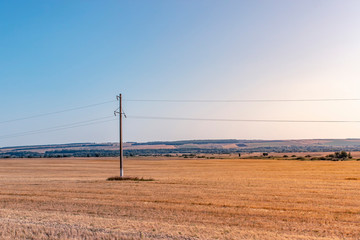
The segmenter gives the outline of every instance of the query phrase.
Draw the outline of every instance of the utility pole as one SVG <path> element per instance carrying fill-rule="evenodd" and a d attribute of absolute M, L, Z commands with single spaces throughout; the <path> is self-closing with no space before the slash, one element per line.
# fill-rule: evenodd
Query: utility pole
<path fill-rule="evenodd" d="M 116 117 L 116 114 L 119 114 L 119 144 L 120 162 L 120 177 L 122 177 L 124 176 L 123 165 L 123 147 L 122 130 L 122 115 L 124 114 L 125 118 L 127 116 L 123 113 L 122 106 L 122 94 L 120 94 L 117 96 L 116 97 L 119 102 L 119 107 L 118 109 L 119 111 L 116 110 L 114 113 Z"/>

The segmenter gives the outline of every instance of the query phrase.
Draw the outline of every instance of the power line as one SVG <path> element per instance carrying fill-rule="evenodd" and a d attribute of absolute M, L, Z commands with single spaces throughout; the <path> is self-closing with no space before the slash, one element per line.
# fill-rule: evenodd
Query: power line
<path fill-rule="evenodd" d="M 68 124 L 62 125 L 46 128 L 35 130 L 23 132 L 13 134 L 5 135 L 0 136 L 0 138 L 14 137 L 14 136 L 31 134 L 36 133 L 40 133 L 49 131 L 54 130 L 61 129 L 69 127 L 73 127 L 82 126 L 82 124 L 87 123 L 96 122 L 103 119 L 113 118 L 113 116 L 110 116 L 108 117 L 97 118 L 95 119 L 84 121 L 76 122 Z"/>
<path fill-rule="evenodd" d="M 75 126 L 70 127 L 55 129 L 47 131 L 38 132 L 23 134 L 16 135 L 12 135 L 4 137 L 0 137 L 0 140 L 8 138 L 20 137 L 24 136 L 33 135 L 39 134 L 52 132 L 64 130 L 74 128 L 80 127 L 93 125 L 108 122 L 115 121 L 115 119 L 111 119 L 113 120 L 100 121 L 92 123 L 91 123 Z"/>
<path fill-rule="evenodd" d="M 329 99 L 324 98 L 326 99 L 242 99 L 214 100 L 192 100 L 170 99 L 126 99 L 123 101 L 132 102 L 163 102 L 184 103 L 232 103 L 251 102 L 323 102 L 344 101 L 360 101 L 360 99 L 358 98 L 333 98 L 335 99 L 327 98 Z"/>
<path fill-rule="evenodd" d="M 0 139 L 4 139 L 9 138 L 24 136 L 38 134 L 51 132 L 73 128 L 87 126 L 102 123 L 108 122 L 116 120 L 117 119 L 105 120 L 102 119 L 106 119 L 113 118 L 113 116 L 109 116 L 107 117 L 97 118 L 95 119 L 84 121 L 67 124 L 48 128 L 46 128 L 35 130 L 24 132 L 17 133 L 13 134 L 5 135 L 0 136 Z"/>
<path fill-rule="evenodd" d="M 160 120 L 187 121 L 202 121 L 225 122 L 253 122 L 276 123 L 360 123 L 360 120 L 306 120 L 272 119 L 240 119 L 218 118 L 205 118 L 183 117 L 150 116 L 131 116 L 130 114 L 129 118 L 137 119 Z M 319 102 L 342 101 L 360 101 L 360 99 L 352 98 L 343 99 L 337 98 L 339 99 L 256 99 L 228 100 L 188 100 L 152 99 L 125 99 L 125 101 L 132 102 L 167 102 L 190 103 L 213 103 L 258 102 Z M 31 131 L 23 132 L 0 136 L 0 139 L 2 139 L 44 133 L 91 125 L 113 121 L 116 119 L 108 120 L 103 119 L 113 118 L 113 116 L 109 116 L 85 121 L 78 122 L 46 128 Z M 25 117 L 3 121 L 0 122 L 0 124 L 36 118 L 72 111 L 93 107 L 109 103 L 115 102 L 115 100 L 103 102 L 72 108 Z"/>
<path fill-rule="evenodd" d="M 246 99 L 230 100 L 232 99 L 224 100 L 184 100 L 179 99 L 175 100 L 167 99 L 126 99 L 122 101 L 131 102 L 159 102 L 180 103 L 239 103 L 244 102 L 242 103 L 251 102 L 320 102 L 343 101 L 360 101 L 360 99 L 356 98 L 348 98 L 346 99 L 336 98 L 334 99 Z M 115 102 L 115 100 L 110 100 L 112 101 L 107 101 L 78 107 L 66 109 L 58 111 L 51 112 L 35 115 L 19 118 L 0 121 L 0 124 L 10 123 L 13 122 L 31 119 L 36 118 L 68 112 L 78 110 L 84 109 Z"/>
<path fill-rule="evenodd" d="M 253 122 L 276 123 L 360 123 L 360 120 L 297 120 L 265 119 L 242 119 L 214 118 L 202 118 L 180 117 L 172 117 L 150 116 L 131 116 L 131 115 L 126 118 L 135 119 L 160 120 L 188 121 L 202 121 L 225 122 Z M 0 136 L 0 139 L 10 138 L 45 133 L 74 128 L 86 126 L 108 122 L 114 121 L 117 119 L 105 120 L 104 119 L 114 118 L 112 116 L 108 116 L 106 117 L 98 118 L 90 120 L 78 122 L 47 128 L 18 133 Z"/>
<path fill-rule="evenodd" d="M 216 118 L 218 119 L 210 118 L 201 118 L 179 117 L 170 117 L 148 116 L 131 116 L 131 115 L 127 118 L 137 119 L 160 120 L 188 121 L 202 121 L 225 122 L 253 122 L 276 123 L 360 123 L 360 120 L 292 120 L 270 119 L 238 119 Z M 108 122 L 114 121 L 117 119 L 105 120 L 102 119 L 106 119 L 113 118 L 113 116 L 106 117 L 98 118 L 95 119 L 73 123 L 47 128 L 35 130 L 0 136 L 0 140 L 3 139 L 30 135 L 39 134 L 57 131 L 80 127 L 98 124 Z"/>
<path fill-rule="evenodd" d="M 45 116 L 53 115 L 66 112 L 78 110 L 94 107 L 96 106 L 103 105 L 108 103 L 115 102 L 115 100 L 111 100 L 113 101 L 109 101 L 97 103 L 89 105 L 82 106 L 73 108 L 66 109 L 58 111 L 51 112 L 25 117 L 14 119 L 6 120 L 4 121 L 0 121 L 0 124 L 8 123 L 13 122 L 25 120 L 30 119 L 37 118 Z"/>
<path fill-rule="evenodd" d="M 228 119 L 220 118 L 222 119 L 205 118 L 201 118 L 179 117 L 168 117 L 146 116 L 131 116 L 131 115 L 127 117 L 129 118 L 138 119 L 159 120 L 167 120 L 188 121 L 206 121 L 227 122 L 258 122 L 279 123 L 360 123 L 360 120 L 290 120 L 268 119 Z"/>

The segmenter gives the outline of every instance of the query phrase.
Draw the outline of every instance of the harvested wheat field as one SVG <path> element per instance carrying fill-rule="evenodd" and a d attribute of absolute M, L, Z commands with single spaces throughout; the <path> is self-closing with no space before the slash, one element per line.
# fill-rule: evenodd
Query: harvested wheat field
<path fill-rule="evenodd" d="M 216 160 L 148 158 L 131 158 L 125 160 L 125 175 L 155 179 L 152 181 L 106 181 L 107 177 L 115 176 L 118 172 L 118 160 L 112 158 L 102 159 L 0 159 L 0 239 L 360 239 L 360 161 L 331 162 L 323 161 L 301 161 L 228 159 Z"/>

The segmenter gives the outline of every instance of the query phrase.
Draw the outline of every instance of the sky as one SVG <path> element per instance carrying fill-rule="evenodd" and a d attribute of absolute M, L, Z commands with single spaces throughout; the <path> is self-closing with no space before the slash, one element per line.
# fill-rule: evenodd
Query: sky
<path fill-rule="evenodd" d="M 130 100 L 217 100 L 359 98 L 360 82 L 360 0 L 305 0 L 297 1 L 279 0 L 225 1 L 209 0 L 185 1 L 181 0 L 127 1 L 79 1 L 16 0 L 0 2 L 0 147 L 7 146 L 79 142 L 118 142 L 118 122 L 113 113 L 118 106 L 115 95 L 122 94 L 124 110 L 128 118 L 124 119 L 124 141 L 145 141 L 195 139 L 292 139 L 319 138 L 360 138 L 360 123 L 276 123 L 189 121 L 180 120 L 138 119 L 133 116 L 227 119 L 343 120 L 360 120 L 360 101 L 314 102 L 249 102 L 245 103 L 217 102 L 139 102 Z M 54 129 L 63 125 L 65 129 Z"/>

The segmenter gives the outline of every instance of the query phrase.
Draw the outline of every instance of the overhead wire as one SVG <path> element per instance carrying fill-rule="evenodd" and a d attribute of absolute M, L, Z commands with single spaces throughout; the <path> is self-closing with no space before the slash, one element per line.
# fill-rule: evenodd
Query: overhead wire
<path fill-rule="evenodd" d="M 111 101 L 107 101 L 93 104 L 77 107 L 51 112 L 35 115 L 24 117 L 19 118 L 0 121 L 0 124 L 8 123 L 13 122 L 25 120 L 42 117 L 67 112 L 79 110 L 93 107 L 106 104 L 109 103 L 115 102 L 117 100 L 113 100 Z"/>
<path fill-rule="evenodd" d="M 320 102 L 341 101 L 360 101 L 360 98 L 325 98 L 321 99 L 229 99 L 225 100 L 213 99 L 205 99 L 201 100 L 191 99 L 187 100 L 183 99 L 124 99 L 124 101 L 131 102 L 156 102 L 189 103 L 231 103 L 252 102 Z"/>
<path fill-rule="evenodd" d="M 181 117 L 172 117 L 150 116 L 142 116 L 130 115 L 126 118 L 135 119 L 160 120 L 188 121 L 201 121 L 224 122 L 253 122 L 276 123 L 360 123 L 360 120 L 292 120 L 270 119 L 240 119 L 218 118 L 203 118 Z M 52 127 L 35 130 L 0 136 L 0 139 L 10 138 L 31 135 L 35 134 L 39 134 L 68 129 L 73 128 L 80 127 L 102 123 L 114 121 L 117 119 L 105 120 L 104 119 L 114 118 L 112 116 L 108 116 L 106 117 L 99 118 L 83 121 Z"/>
<path fill-rule="evenodd" d="M 150 116 L 141 116 L 131 115 L 127 118 L 137 119 L 160 120 L 189 121 L 202 121 L 225 122 L 253 122 L 276 123 L 360 123 L 360 120 L 301 120 L 283 119 L 285 120 L 277 119 L 241 119 L 219 118 L 205 118 L 183 117 Z M 333 99 L 255 99 L 221 100 L 188 100 L 154 99 L 124 99 L 124 101 L 131 102 L 167 102 L 190 103 L 214 103 L 259 102 L 318 102 L 341 101 L 360 101 L 360 99 L 354 98 L 335 98 Z M 31 135 L 35 134 L 39 134 L 73 128 L 86 126 L 108 122 L 116 120 L 117 119 L 105 120 L 104 119 L 114 118 L 113 116 L 109 116 L 85 121 L 78 122 L 30 131 L 4 135 L 0 136 L 1 139 Z M 0 121 L 0 124 L 30 119 L 72 111 L 84 109 L 114 102 L 117 100 L 112 100 L 83 106 L 56 111 L 20 118 L 2 121 Z"/>
<path fill-rule="evenodd" d="M 5 135 L 0 136 L 0 139 L 10 138 L 24 136 L 38 134 L 56 131 L 85 126 L 91 125 L 108 122 L 116 120 L 117 119 L 105 120 L 103 119 L 115 118 L 112 116 L 108 116 L 106 117 L 98 118 L 90 120 L 77 122 L 63 125 L 35 130 Z"/>
<path fill-rule="evenodd" d="M 237 99 L 219 100 L 195 100 L 177 99 L 173 100 L 169 99 L 124 99 L 124 101 L 131 102 L 159 102 L 182 103 L 230 103 L 253 102 L 315 102 L 338 101 L 360 101 L 360 99 L 356 98 L 335 98 L 333 99 L 241 99 L 235 100 Z M 68 112 L 73 111 L 89 108 L 110 103 L 116 102 L 116 100 L 110 100 L 112 101 L 107 101 L 88 105 L 77 107 L 51 112 L 29 116 L 18 118 L 0 121 L 0 124 L 10 123 L 13 122 L 31 119 L 36 118 Z"/>
<path fill-rule="evenodd" d="M 180 120 L 189 121 L 207 121 L 228 122 L 259 122 L 280 123 L 360 123 L 360 120 L 292 120 L 270 119 L 237 119 L 215 118 L 202 118 L 180 117 L 169 117 L 147 116 L 135 116 L 129 115 L 128 118 L 139 119 L 160 120 Z"/>

